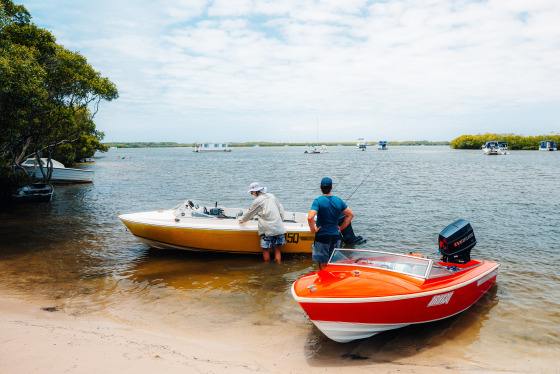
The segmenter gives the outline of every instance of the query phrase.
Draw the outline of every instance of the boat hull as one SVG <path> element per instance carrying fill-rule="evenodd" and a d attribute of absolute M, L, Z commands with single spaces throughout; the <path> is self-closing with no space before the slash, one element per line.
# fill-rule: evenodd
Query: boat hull
<path fill-rule="evenodd" d="M 89 183 L 93 182 L 93 176 L 94 172 L 92 170 L 88 170 L 69 168 L 53 168 L 52 175 L 50 181 L 54 183 Z M 35 177 L 41 179 L 43 176 L 39 168 L 29 167 L 25 167 L 26 171 L 32 175 L 34 172 Z"/>
<path fill-rule="evenodd" d="M 301 306 L 315 325 L 329 338 L 338 342 L 347 342 L 372 336 L 380 332 L 398 328 L 413 324 L 429 322 L 448 318 L 465 310 L 471 306 L 484 295 L 496 280 L 499 265 L 491 262 L 486 262 L 486 266 L 471 277 L 465 275 L 463 281 L 449 285 L 442 285 L 438 288 L 407 294 L 377 297 L 329 298 L 324 298 L 301 297 L 301 291 L 296 291 L 296 281 L 292 287 L 292 294 L 294 298 Z"/>
<path fill-rule="evenodd" d="M 48 202 L 52 201 L 54 190 L 53 186 L 48 184 L 35 183 L 31 185 L 20 188 L 16 194 L 12 195 L 12 201 L 18 203 L 31 203 Z"/>
<path fill-rule="evenodd" d="M 148 219 L 132 214 L 119 215 L 119 217 L 125 225 L 137 239 L 150 246 L 161 249 L 179 249 L 195 251 L 205 251 L 231 253 L 244 253 L 248 254 L 261 253 L 260 238 L 257 231 L 257 222 L 253 221 L 240 225 L 236 219 L 201 219 L 197 220 L 183 219 L 177 222 L 169 218 L 164 218 L 170 213 L 161 212 L 163 220 Z M 310 233 L 309 228 L 299 224 L 284 223 L 288 231 L 286 238 L 287 243 L 281 247 L 282 253 L 312 253 L 311 245 L 314 240 L 314 235 Z"/>

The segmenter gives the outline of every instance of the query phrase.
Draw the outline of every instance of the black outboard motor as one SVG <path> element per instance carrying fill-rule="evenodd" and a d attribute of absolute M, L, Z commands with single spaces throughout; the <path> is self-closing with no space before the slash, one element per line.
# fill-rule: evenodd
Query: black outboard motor
<path fill-rule="evenodd" d="M 341 231 L 342 241 L 346 244 L 360 244 L 365 242 L 367 240 L 360 236 L 356 236 L 353 230 L 351 223 L 345 228 L 345 229 Z M 339 218 L 338 223 L 339 227 L 342 224 L 345 218 L 345 215 L 341 215 Z"/>
<path fill-rule="evenodd" d="M 459 219 L 442 230 L 439 235 L 439 250 L 443 257 L 443 262 L 456 263 L 466 263 L 470 261 L 470 254 L 471 250 L 477 243 L 472 226 L 465 220 Z"/>

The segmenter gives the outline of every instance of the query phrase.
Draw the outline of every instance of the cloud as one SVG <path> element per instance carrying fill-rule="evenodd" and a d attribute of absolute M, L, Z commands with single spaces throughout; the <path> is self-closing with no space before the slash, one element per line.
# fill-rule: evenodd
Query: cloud
<path fill-rule="evenodd" d="M 203 140 L 205 130 L 209 139 L 219 126 L 224 140 L 303 140 L 314 133 L 313 118 L 319 115 L 333 140 L 352 140 L 360 136 L 374 137 L 381 132 L 387 139 L 450 139 L 471 128 L 471 132 L 494 131 L 481 121 L 483 117 L 495 123 L 494 128 L 507 130 L 512 118 L 525 118 L 514 113 L 533 113 L 542 125 L 540 131 L 528 119 L 524 132 L 550 132 L 558 127 L 560 93 L 559 40 L 560 5 L 555 1 L 539 0 L 528 2 L 503 0 L 469 1 L 394 0 L 390 1 L 279 1 L 172 0 L 127 2 L 116 0 L 93 4 L 58 1 L 50 3 L 31 1 L 24 2 L 38 23 L 53 32 L 68 48 L 81 51 L 94 66 L 118 85 L 121 96 L 117 101 L 104 105 L 96 123 L 108 134 L 121 134 L 127 119 L 136 124 L 136 136 L 177 136 L 176 141 L 189 141 L 195 127 L 200 126 L 198 140 Z M 153 132 L 152 125 L 164 117 L 166 122 Z M 257 127 L 262 132 L 257 139 L 253 132 Z M 217 123 L 227 123 L 223 129 Z"/>

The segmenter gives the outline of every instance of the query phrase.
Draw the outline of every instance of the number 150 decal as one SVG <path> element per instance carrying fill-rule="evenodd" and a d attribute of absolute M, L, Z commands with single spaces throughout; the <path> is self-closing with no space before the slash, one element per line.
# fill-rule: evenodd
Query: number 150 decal
<path fill-rule="evenodd" d="M 287 233 L 286 236 L 286 242 L 289 243 L 298 243 L 299 241 L 299 233 Z"/>

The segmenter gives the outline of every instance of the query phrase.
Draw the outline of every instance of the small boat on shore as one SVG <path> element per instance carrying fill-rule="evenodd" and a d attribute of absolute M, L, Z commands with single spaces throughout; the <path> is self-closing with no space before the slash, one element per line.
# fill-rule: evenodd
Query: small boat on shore
<path fill-rule="evenodd" d="M 28 185 L 18 189 L 16 193 L 12 195 L 12 201 L 16 203 L 29 203 L 48 202 L 52 201 L 52 198 L 54 194 L 54 188 L 51 184 L 37 183 L 33 183 L 35 184 Z"/>
<path fill-rule="evenodd" d="M 557 150 L 557 146 L 556 141 L 541 141 L 540 144 L 539 151 L 555 151 Z"/>
<path fill-rule="evenodd" d="M 325 269 L 300 278 L 291 287 L 292 296 L 299 303 L 310 319 L 327 337 L 338 342 L 347 342 L 372 336 L 380 332 L 419 323 L 434 321 L 450 317 L 467 309 L 483 296 L 496 280 L 499 265 L 495 262 L 470 260 L 470 250 L 476 243 L 473 230 L 465 220 L 458 220 L 442 231 L 439 238 L 442 260 L 411 254 L 398 254 L 369 249 L 335 249 Z"/>
<path fill-rule="evenodd" d="M 51 158 L 52 168 L 52 173 L 50 182 L 57 183 L 91 183 L 93 180 L 93 176 L 94 172 L 91 170 L 72 168 L 67 168 L 61 163 Z M 40 179 L 43 177 L 40 166 L 38 164 L 36 158 L 29 158 L 21 164 L 28 173 L 36 175 L 35 177 Z M 47 172 L 48 158 L 41 158 L 40 160 L 43 171 Z"/>
<path fill-rule="evenodd" d="M 238 253 L 262 253 L 257 227 L 258 223 L 256 219 L 240 224 L 237 219 L 242 216 L 246 210 L 241 208 L 229 208 L 192 200 L 186 200 L 172 209 L 118 215 L 119 218 L 136 238 L 142 242 L 152 247 L 162 249 L 180 249 L 196 251 L 208 251 Z M 282 246 L 282 253 L 311 253 L 314 236 L 310 231 L 307 219 L 307 213 L 285 212 L 284 219 L 284 225 L 287 231 L 286 238 L 286 244 Z"/>

